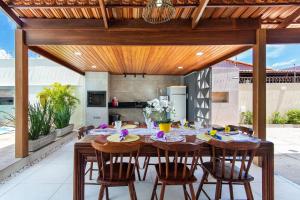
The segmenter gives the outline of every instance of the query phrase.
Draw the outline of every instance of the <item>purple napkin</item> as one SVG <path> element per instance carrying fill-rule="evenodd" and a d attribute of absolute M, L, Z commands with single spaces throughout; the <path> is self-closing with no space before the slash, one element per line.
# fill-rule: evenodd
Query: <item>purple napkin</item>
<path fill-rule="evenodd" d="M 120 135 L 120 141 L 126 140 L 125 139 L 126 137 L 129 133 L 130 132 L 126 129 L 122 129 Z"/>
<path fill-rule="evenodd" d="M 104 123 L 100 125 L 99 125 L 98 129 L 104 129 L 108 128 L 108 125 Z"/>
<path fill-rule="evenodd" d="M 156 137 L 159 138 L 164 138 L 164 131 L 160 131 L 156 133 Z"/>

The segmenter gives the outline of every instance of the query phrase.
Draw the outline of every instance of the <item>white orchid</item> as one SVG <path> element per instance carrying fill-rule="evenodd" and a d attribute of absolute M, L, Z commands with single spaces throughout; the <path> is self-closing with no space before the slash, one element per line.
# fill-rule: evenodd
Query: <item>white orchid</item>
<path fill-rule="evenodd" d="M 175 111 L 175 110 L 171 102 L 167 101 L 160 101 L 157 98 L 147 102 L 148 104 L 148 106 L 144 108 L 144 115 L 147 119 L 148 118 L 152 115 L 154 115 L 155 118 L 158 118 L 157 121 L 164 122 L 170 122 L 170 113 L 174 113 Z"/>

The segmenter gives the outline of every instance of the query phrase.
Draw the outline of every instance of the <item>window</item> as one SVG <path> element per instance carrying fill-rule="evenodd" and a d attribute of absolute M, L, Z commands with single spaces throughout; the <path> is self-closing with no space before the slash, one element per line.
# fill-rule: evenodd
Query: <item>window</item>
<path fill-rule="evenodd" d="M 229 101 L 229 92 L 212 92 L 212 102 L 215 103 L 228 103 Z"/>
<path fill-rule="evenodd" d="M 12 97 L 0 97 L 0 105 L 13 105 L 14 103 L 14 98 Z"/>

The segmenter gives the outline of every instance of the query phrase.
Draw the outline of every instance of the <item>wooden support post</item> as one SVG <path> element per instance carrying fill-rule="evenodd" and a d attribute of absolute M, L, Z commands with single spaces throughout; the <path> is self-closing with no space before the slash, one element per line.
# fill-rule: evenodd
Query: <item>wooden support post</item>
<path fill-rule="evenodd" d="M 28 156 L 28 48 L 25 42 L 25 33 L 22 29 L 17 29 L 15 33 L 15 80 L 15 117 L 16 121 L 15 142 L 15 156 L 18 158 L 22 158 Z"/>
<path fill-rule="evenodd" d="M 255 135 L 264 140 L 266 139 L 266 30 L 262 29 L 258 29 L 256 33 L 256 43 L 253 49 L 253 127 Z"/>

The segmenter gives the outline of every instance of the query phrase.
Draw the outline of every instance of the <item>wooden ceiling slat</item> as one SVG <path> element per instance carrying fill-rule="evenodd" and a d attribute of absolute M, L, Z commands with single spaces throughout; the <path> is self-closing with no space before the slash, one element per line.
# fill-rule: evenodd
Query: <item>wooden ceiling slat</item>
<path fill-rule="evenodd" d="M 243 46 L 239 45 L 189 46 L 110 46 L 60 45 L 51 45 L 49 46 L 41 46 L 40 48 L 69 64 L 76 67 L 81 71 L 107 71 L 114 74 L 133 73 L 160 74 L 167 74 L 182 75 L 187 73 L 194 69 L 202 68 L 200 66 L 205 66 L 209 63 Z M 76 56 L 73 52 L 81 52 L 82 56 Z M 196 53 L 200 51 L 204 53 L 202 56 L 197 56 Z M 96 69 L 92 68 L 92 65 L 96 65 Z M 179 66 L 183 66 L 183 69 L 178 69 Z"/>

